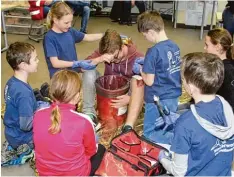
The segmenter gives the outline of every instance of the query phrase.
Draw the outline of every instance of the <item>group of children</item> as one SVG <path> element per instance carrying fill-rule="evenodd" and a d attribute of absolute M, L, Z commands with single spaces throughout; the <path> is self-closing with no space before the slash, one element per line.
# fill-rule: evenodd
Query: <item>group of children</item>
<path fill-rule="evenodd" d="M 35 48 L 30 44 L 18 42 L 11 44 L 7 52 L 7 60 L 14 71 L 14 76 L 6 83 L 5 91 L 6 111 L 4 117 L 5 133 L 6 139 L 9 144 L 6 148 L 7 152 L 16 152 L 15 158 L 6 160 L 2 165 L 20 164 L 32 157 L 33 149 L 35 150 L 36 164 L 39 175 L 53 176 L 62 175 L 71 176 L 76 175 L 83 176 L 94 175 L 100 163 L 105 152 L 105 148 L 98 143 L 93 122 L 96 115 L 92 112 L 95 101 L 84 104 L 83 114 L 76 112 L 76 106 L 80 99 L 81 81 L 77 72 L 90 73 L 96 73 L 95 68 L 98 63 L 105 62 L 107 74 L 119 74 L 132 76 L 134 74 L 140 75 L 145 83 L 144 90 L 145 113 L 143 133 L 145 137 L 156 143 L 167 143 L 171 145 L 172 157 L 163 151 L 160 151 L 159 160 L 168 172 L 173 175 L 186 176 L 207 175 L 218 176 L 230 176 L 233 157 L 234 143 L 234 122 L 233 107 L 234 100 L 233 96 L 234 84 L 234 49 L 231 35 L 224 29 L 216 29 L 209 31 L 206 37 L 205 46 L 206 53 L 196 53 L 188 54 L 180 60 L 180 49 L 174 42 L 168 39 L 164 29 L 164 22 L 158 12 L 145 12 L 138 17 L 138 31 L 142 33 L 149 42 L 156 43 L 147 52 L 144 59 L 141 54 L 135 51 L 131 54 L 129 45 L 122 42 L 120 35 L 114 31 L 108 31 L 104 34 L 84 34 L 70 27 L 73 16 L 70 8 L 64 2 L 57 2 L 51 8 L 51 28 L 45 36 L 43 44 L 46 60 L 51 78 L 50 89 L 50 96 L 53 101 L 52 105 L 47 105 L 39 109 L 31 87 L 27 81 L 29 73 L 37 72 L 38 60 Z M 181 94 L 181 84 L 182 80 L 186 91 L 193 97 L 195 105 L 191 105 L 191 109 L 182 114 L 178 119 L 170 120 L 175 126 L 172 134 L 165 134 L 163 127 L 158 126 L 160 121 L 166 121 L 160 118 L 160 111 L 155 103 L 154 96 L 158 97 L 163 107 L 167 107 L 170 112 L 177 112 L 178 99 Z M 83 41 L 92 41 L 101 39 L 98 53 L 87 59 L 78 61 L 75 44 Z M 89 95 L 87 84 L 83 84 L 83 95 Z M 21 146 L 29 146 L 29 152 L 20 153 Z M 131 93 L 131 99 L 126 102 L 130 103 L 135 94 Z M 132 118 L 130 125 L 133 125 L 136 120 Z M 87 81 L 88 77 L 83 77 L 83 82 Z M 216 95 L 217 91 L 221 96 Z M 114 102 L 112 106 L 117 106 Z"/>

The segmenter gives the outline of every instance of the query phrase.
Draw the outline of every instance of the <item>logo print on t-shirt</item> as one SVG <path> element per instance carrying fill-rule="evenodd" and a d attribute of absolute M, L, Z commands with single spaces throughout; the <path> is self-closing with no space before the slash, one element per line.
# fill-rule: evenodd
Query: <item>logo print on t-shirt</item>
<path fill-rule="evenodd" d="M 167 55 L 169 64 L 169 68 L 167 70 L 171 71 L 170 72 L 170 74 L 172 74 L 178 71 L 180 71 L 180 52 L 179 50 L 174 53 L 174 54 L 170 51 L 167 52 Z"/>
<path fill-rule="evenodd" d="M 6 104 L 7 100 L 10 100 L 11 98 L 9 94 L 8 95 L 8 90 L 9 86 L 7 84 L 4 91 L 5 101 Z"/>
<path fill-rule="evenodd" d="M 170 51 L 168 51 L 167 56 L 169 61 L 171 61 L 172 57 L 172 52 Z M 172 63 L 173 65 L 173 60 Z"/>
<path fill-rule="evenodd" d="M 230 138 L 232 139 L 228 139 L 232 142 L 224 141 L 226 140 L 221 140 L 217 139 L 215 144 L 211 149 L 211 151 L 213 151 L 215 155 L 215 156 L 221 152 L 230 152 L 234 150 L 234 141 L 233 143 L 234 137 Z"/>

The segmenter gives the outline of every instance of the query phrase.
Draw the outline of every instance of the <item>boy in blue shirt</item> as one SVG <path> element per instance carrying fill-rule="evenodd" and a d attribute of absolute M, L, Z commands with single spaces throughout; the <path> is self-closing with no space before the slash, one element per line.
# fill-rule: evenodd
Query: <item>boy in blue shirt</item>
<path fill-rule="evenodd" d="M 154 102 L 154 96 L 159 97 L 162 106 L 166 106 L 171 112 L 176 112 L 178 104 L 178 99 L 181 94 L 181 88 L 180 65 L 180 50 L 178 46 L 172 41 L 168 39 L 166 34 L 164 30 L 164 24 L 163 20 L 158 12 L 145 12 L 138 17 L 138 31 L 142 33 L 147 40 L 153 43 L 157 43 L 153 47 L 149 48 L 146 54 L 144 61 L 136 61 L 133 71 L 137 74 L 141 74 L 142 78 L 145 83 L 144 95 L 145 107 L 144 123 L 143 132 L 144 136 L 153 141 L 158 143 L 162 143 L 169 144 L 173 134 L 169 133 L 168 134 L 163 131 L 163 127 L 159 127 L 160 121 L 160 114 L 157 106 Z M 140 64 L 144 64 L 142 69 Z"/>
<path fill-rule="evenodd" d="M 28 83 L 28 78 L 29 74 L 37 71 L 38 62 L 39 62 L 35 48 L 31 44 L 20 42 L 15 43 L 11 44 L 7 52 L 6 57 L 7 61 L 14 71 L 14 75 L 8 81 L 5 87 L 4 94 L 6 108 L 3 121 L 5 126 L 5 135 L 7 142 L 9 146 L 5 145 L 5 155 L 2 151 L 2 156 L 6 157 L 4 160 L 2 157 L 2 166 L 8 165 L 21 164 L 23 163 L 33 156 L 33 150 L 32 128 L 32 124 L 34 113 L 37 109 L 37 105 L 33 90 Z M 18 156 L 9 156 L 9 154 L 15 154 L 12 152 L 16 152 Z"/>
<path fill-rule="evenodd" d="M 186 91 L 192 96 L 195 102 L 195 105 L 191 105 L 191 109 L 180 116 L 176 123 L 174 138 L 170 150 L 174 152 L 173 158 L 169 158 L 163 151 L 160 152 L 159 159 L 166 170 L 175 176 L 231 176 L 231 172 L 233 156 L 234 142 L 234 117 L 232 109 L 228 102 L 223 97 L 216 95 L 216 93 L 222 84 L 224 77 L 224 67 L 222 62 L 217 55 L 205 53 L 192 53 L 187 55 L 182 59 L 181 75 L 182 75 Z"/>

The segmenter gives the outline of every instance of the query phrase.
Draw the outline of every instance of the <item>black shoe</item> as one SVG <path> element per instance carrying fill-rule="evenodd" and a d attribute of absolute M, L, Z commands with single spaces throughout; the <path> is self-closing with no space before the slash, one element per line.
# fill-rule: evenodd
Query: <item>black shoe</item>
<path fill-rule="evenodd" d="M 121 21 L 118 23 L 121 25 L 125 25 L 132 26 L 132 24 L 136 24 L 136 22 L 134 21 L 129 21 L 125 22 Z"/>
<path fill-rule="evenodd" d="M 134 21 L 132 21 L 128 23 L 135 24 L 138 22 Z"/>
<path fill-rule="evenodd" d="M 129 22 L 119 21 L 119 24 L 122 25 L 127 25 L 128 23 Z"/>
<path fill-rule="evenodd" d="M 116 23 L 114 22 L 119 22 L 121 20 L 117 19 L 115 20 L 110 21 L 112 22 Z"/>
<path fill-rule="evenodd" d="M 41 95 L 44 97 L 48 97 L 49 99 L 49 84 L 46 82 L 42 84 L 40 90 Z"/>

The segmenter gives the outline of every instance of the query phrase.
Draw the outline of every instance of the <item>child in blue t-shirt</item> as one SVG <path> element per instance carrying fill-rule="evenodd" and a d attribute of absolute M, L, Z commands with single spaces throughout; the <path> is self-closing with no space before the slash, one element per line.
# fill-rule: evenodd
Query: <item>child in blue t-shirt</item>
<path fill-rule="evenodd" d="M 144 136 L 155 142 L 169 144 L 173 134 L 169 132 L 165 133 L 163 130 L 163 124 L 160 123 L 161 120 L 157 105 L 154 102 L 154 96 L 159 97 L 162 106 L 166 106 L 171 112 L 176 112 L 178 104 L 178 99 L 181 94 L 181 88 L 180 65 L 180 50 L 178 46 L 172 41 L 168 39 L 166 34 L 164 30 L 164 24 L 163 20 L 158 12 L 145 12 L 138 17 L 138 31 L 142 33 L 147 40 L 153 43 L 157 43 L 153 47 L 149 48 L 146 54 L 144 61 L 136 61 L 133 71 L 137 74 L 141 74 L 142 77 L 145 83 L 144 96 L 145 104 L 145 108 L 144 123 L 143 132 Z M 144 64 L 142 69 L 140 64 Z"/>
<path fill-rule="evenodd" d="M 205 53 L 192 53 L 186 55 L 182 60 L 181 75 L 182 75 L 186 91 L 192 96 L 195 102 L 195 105 L 191 105 L 191 109 L 180 116 L 176 123 L 174 137 L 170 150 L 174 152 L 172 158 L 163 151 L 160 152 L 159 159 L 166 170 L 175 176 L 231 176 L 231 171 L 233 158 L 234 142 L 234 117 L 232 109 L 228 102 L 223 97 L 216 95 L 216 93 L 222 84 L 224 77 L 224 65 L 217 55 Z"/>
<path fill-rule="evenodd" d="M 57 70 L 63 69 L 67 69 L 72 70 L 79 72 L 85 72 L 85 70 L 93 70 L 96 66 L 96 62 L 89 60 L 84 60 L 78 61 L 77 53 L 75 44 L 84 41 L 93 41 L 98 40 L 102 38 L 103 34 L 85 34 L 73 28 L 71 28 L 71 24 L 73 19 L 73 13 L 71 8 L 64 2 L 56 2 L 51 8 L 48 17 L 50 25 L 50 29 L 45 36 L 43 43 L 44 50 L 47 64 L 49 72 L 51 78 Z M 92 116 L 92 111 L 93 103 L 88 101 L 84 99 L 83 113 L 87 114 L 92 118 L 94 122 L 97 122 L 96 117 Z M 89 94 L 87 89 L 83 88 L 83 94 L 87 95 Z"/>
<path fill-rule="evenodd" d="M 96 66 L 90 60 L 78 61 L 77 55 L 76 48 L 75 44 L 84 41 L 93 41 L 101 39 L 104 34 L 85 34 L 71 27 L 72 22 L 73 18 L 73 13 L 70 7 L 64 2 L 56 2 L 51 8 L 48 17 L 50 30 L 47 33 L 44 38 L 43 44 L 46 60 L 51 78 L 55 72 L 61 69 L 68 69 L 77 71 L 81 71 L 81 69 L 87 70 L 94 69 Z"/>
<path fill-rule="evenodd" d="M 11 44 L 6 54 L 6 58 L 9 64 L 14 71 L 14 75 L 8 81 L 5 87 L 4 94 L 6 108 L 3 122 L 5 126 L 5 136 L 7 143 L 2 150 L 2 166 L 12 165 L 17 164 L 24 164 L 27 160 L 33 156 L 33 148 L 32 129 L 32 125 L 34 113 L 37 109 L 37 105 L 33 90 L 28 83 L 28 78 L 29 74 L 37 71 L 38 62 L 39 62 L 35 48 L 31 44 L 19 42 Z"/>

